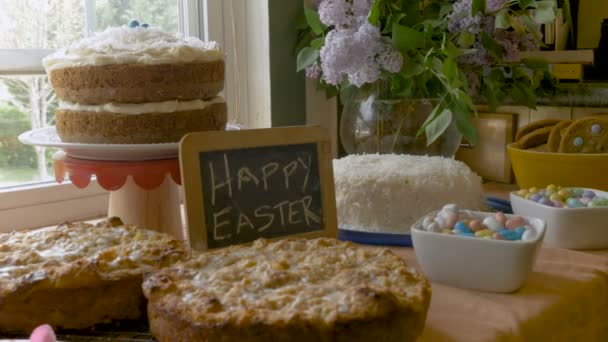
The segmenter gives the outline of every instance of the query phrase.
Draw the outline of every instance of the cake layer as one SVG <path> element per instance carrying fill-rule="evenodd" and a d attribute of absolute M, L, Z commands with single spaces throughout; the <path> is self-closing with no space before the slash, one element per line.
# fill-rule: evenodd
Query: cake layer
<path fill-rule="evenodd" d="M 98 113 L 94 112 L 65 110 L 61 109 L 56 110 L 56 124 L 59 137 L 65 142 L 115 144 L 140 144 L 178 142 L 186 133 L 210 130 L 224 130 L 227 122 L 227 108 L 224 102 L 210 104 L 203 109 L 199 109 L 166 113 L 150 113 L 137 115 L 102 112 Z"/>
<path fill-rule="evenodd" d="M 214 42 L 204 42 L 194 37 L 188 37 L 184 38 L 172 33 L 166 32 L 156 28 L 134 28 L 123 26 L 110 28 L 74 43 L 66 48 L 56 51 L 43 59 L 43 64 L 47 73 L 56 70 L 70 67 L 93 66 L 116 64 L 178 64 L 198 62 L 206 62 L 224 60 L 224 55 L 219 45 Z"/>
<path fill-rule="evenodd" d="M 82 104 L 96 105 L 114 102 L 123 103 L 135 103 L 158 102 L 173 100 L 211 99 L 223 90 L 225 67 L 223 60 L 210 62 L 179 64 L 125 64 L 94 66 L 71 67 L 55 70 L 50 73 L 50 79 L 57 96 L 62 100 Z"/>
<path fill-rule="evenodd" d="M 352 155 L 333 161 L 337 211 L 339 224 L 354 230 L 397 233 L 408 233 L 412 225 L 419 219 L 432 211 L 440 209 L 446 203 L 454 203 L 463 208 L 474 210 L 482 208 L 483 202 L 482 179 L 465 164 L 452 159 L 437 157 L 386 154 L 388 155 Z"/>
<path fill-rule="evenodd" d="M 236 246 L 195 255 L 190 259 L 146 277 L 143 285 L 144 293 L 147 298 L 151 331 L 159 341 L 231 341 L 252 342 L 275 341 L 375 341 L 414 341 L 422 333 L 431 296 L 430 287 L 425 278 L 402 259 L 386 249 L 363 247 L 329 238 L 312 239 L 283 239 L 272 242 L 260 239 L 249 246 Z"/>
<path fill-rule="evenodd" d="M 207 101 L 203 100 L 177 101 L 178 100 L 170 101 L 135 104 L 125 103 L 110 103 L 99 105 L 84 105 L 76 103 L 61 101 L 59 105 L 59 109 L 64 110 L 83 112 L 108 113 L 136 115 L 151 113 L 169 113 L 181 111 L 197 110 L 201 110 L 215 103 L 225 103 L 224 97 L 216 97 Z"/>

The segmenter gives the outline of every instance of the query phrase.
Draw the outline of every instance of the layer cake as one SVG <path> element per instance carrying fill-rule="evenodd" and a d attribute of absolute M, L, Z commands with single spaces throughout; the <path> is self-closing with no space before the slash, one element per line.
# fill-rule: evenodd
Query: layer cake
<path fill-rule="evenodd" d="M 224 87 L 225 67 L 224 56 L 218 44 L 211 42 L 204 42 L 192 37 L 184 38 L 153 28 L 123 26 L 109 29 L 75 43 L 44 58 L 43 62 L 54 90 L 61 101 L 56 112 L 57 131 L 63 142 L 92 143 L 153 143 L 176 142 L 186 133 L 207 130 L 224 130 L 227 120 L 227 110 L 225 100 L 218 95 Z"/>

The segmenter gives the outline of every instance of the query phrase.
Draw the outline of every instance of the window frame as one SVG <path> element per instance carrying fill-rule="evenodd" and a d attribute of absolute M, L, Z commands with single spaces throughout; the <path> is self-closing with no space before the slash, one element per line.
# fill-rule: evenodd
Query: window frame
<path fill-rule="evenodd" d="M 253 20 L 254 16 L 264 12 L 266 1 L 179 0 L 180 30 L 183 34 L 218 41 L 225 49 L 226 54 L 227 76 L 225 94 L 228 99 L 233 98 L 232 94 L 238 94 L 239 101 L 228 102 L 229 108 L 239 107 L 241 115 L 237 118 L 237 124 L 247 127 L 270 127 L 270 104 L 268 91 L 259 88 L 267 88 L 257 83 L 256 89 L 249 94 L 247 86 L 240 86 L 239 83 L 246 85 L 250 75 L 258 76 L 263 74 L 269 69 L 268 61 L 264 62 L 268 33 L 264 31 L 265 26 Z M 94 178 L 90 184 L 84 189 L 77 188 L 67 180 L 61 184 L 54 182 L 39 182 L 0 189 L 0 232 L 54 225 L 62 222 L 84 220 L 107 215 L 109 192 L 100 187 Z M 0 75 L 29 75 L 44 74 L 44 69 L 41 62 L 42 58 L 55 50 L 45 49 L 0 49 Z M 95 16 L 89 15 L 95 7 L 95 0 L 84 0 L 86 32 L 94 32 Z M 235 74 L 230 65 L 242 66 L 237 75 L 238 82 L 229 82 Z M 252 72 L 246 67 L 252 63 L 264 65 Z M 229 27 L 238 29 L 230 36 L 227 31 Z M 243 27 L 234 23 L 250 23 L 249 27 Z M 236 34 L 244 35 L 237 39 Z"/>

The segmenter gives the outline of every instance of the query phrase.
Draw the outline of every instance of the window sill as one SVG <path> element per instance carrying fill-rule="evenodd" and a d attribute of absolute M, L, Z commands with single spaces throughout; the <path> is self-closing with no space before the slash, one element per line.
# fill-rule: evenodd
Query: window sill
<path fill-rule="evenodd" d="M 0 232 L 7 232 L 15 230 L 35 228 L 53 225 L 67 221 L 78 221 L 106 215 L 108 207 L 109 193 L 99 186 L 96 181 L 92 181 L 85 189 L 80 189 L 68 182 L 63 184 L 57 184 L 53 182 L 49 182 L 26 186 L 5 189 L 0 191 Z"/>

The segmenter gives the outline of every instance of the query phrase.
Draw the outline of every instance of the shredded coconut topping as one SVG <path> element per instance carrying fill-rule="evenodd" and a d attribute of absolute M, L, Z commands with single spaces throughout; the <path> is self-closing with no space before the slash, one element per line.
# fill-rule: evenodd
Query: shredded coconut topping
<path fill-rule="evenodd" d="M 194 37 L 183 37 L 154 28 L 132 28 L 124 26 L 111 28 L 75 43 L 44 58 L 43 63 L 47 73 L 57 69 L 89 65 L 101 65 L 134 63 L 155 64 L 206 62 L 225 59 L 219 44 L 212 42 L 204 42 Z"/>
<path fill-rule="evenodd" d="M 445 203 L 454 203 L 462 208 L 471 209 L 480 209 L 482 205 L 483 193 L 481 178 L 465 164 L 456 160 L 439 157 L 400 155 L 352 155 L 334 161 L 334 177 L 339 224 L 351 229 L 378 232 L 406 233 L 416 221 L 430 212 L 440 209 Z"/>

